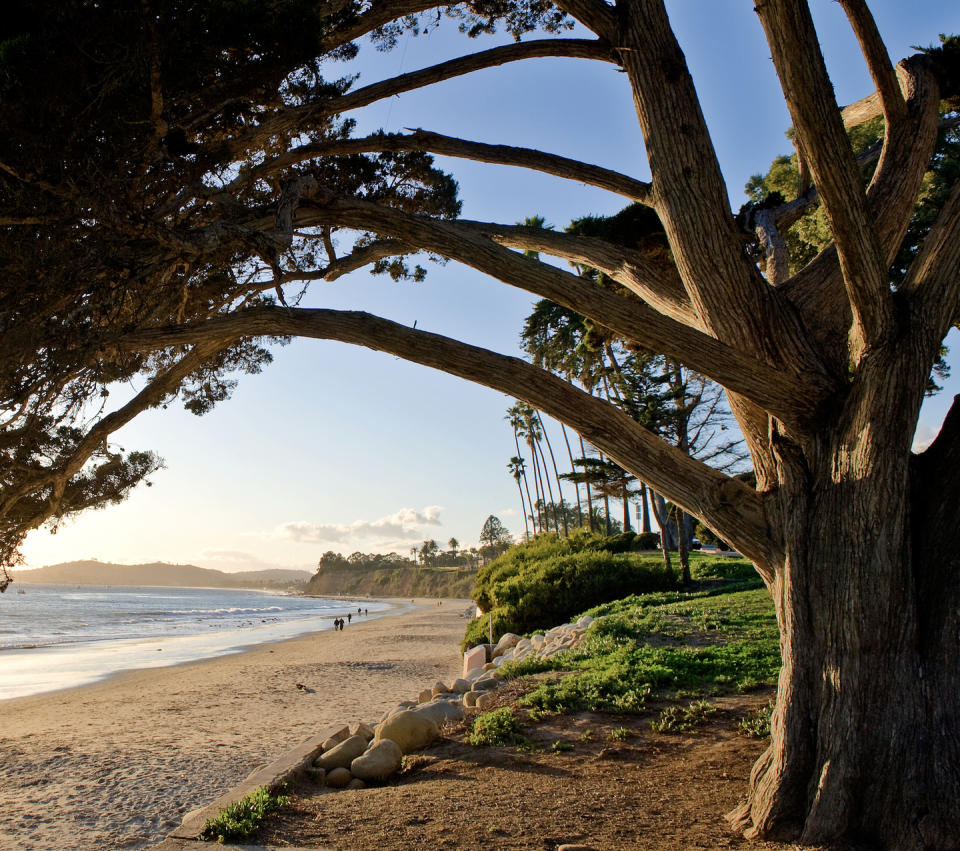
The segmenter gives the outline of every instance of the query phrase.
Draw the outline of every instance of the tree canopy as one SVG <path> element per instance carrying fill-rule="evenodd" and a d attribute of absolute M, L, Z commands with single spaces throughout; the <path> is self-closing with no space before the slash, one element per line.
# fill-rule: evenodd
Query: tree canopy
<path fill-rule="evenodd" d="M 270 361 L 269 346 L 298 335 L 368 346 L 499 390 L 557 418 L 752 560 L 777 603 L 784 658 L 770 748 L 754 769 L 749 798 L 730 818 L 746 835 L 821 843 L 842 840 L 906 849 L 954 847 L 960 830 L 955 804 L 960 787 L 960 589 L 951 534 L 959 519 L 960 405 L 922 456 L 909 452 L 921 403 L 947 332 L 960 312 L 960 186 L 948 168 L 930 168 L 955 152 L 960 45 L 954 37 L 893 64 L 865 0 L 840 0 L 876 89 L 843 109 L 836 101 L 807 0 L 761 0 L 755 7 L 791 117 L 797 157 L 755 184 L 752 207 L 735 214 L 700 102 L 663 0 L 478 0 L 446 6 L 411 0 L 150 0 L 139 5 L 85 0 L 12 0 L 0 25 L 0 338 L 0 557 L 12 564 L 27 530 L 119 500 L 163 463 L 149 452 L 124 454 L 109 436 L 144 410 L 179 400 L 198 415 L 230 396 L 236 371 L 257 372 Z M 752 458 L 756 488 L 664 442 L 635 418 L 534 364 L 364 313 L 298 307 L 304 287 L 365 267 L 397 278 L 422 279 L 421 257 L 459 262 L 582 317 L 723 386 Z M 358 137 L 350 113 L 393 96 L 494 66 L 548 56 L 608 63 L 626 76 L 651 169 L 650 182 L 536 149 L 452 138 L 426 129 Z M 455 179 L 434 165 L 434 154 L 533 169 L 614 192 L 636 205 L 616 223 L 626 235 L 586 222 L 578 233 L 463 219 Z M 449 14 L 473 37 L 505 28 L 516 40 L 366 86 L 336 70 L 364 38 L 385 50 L 437 18 Z M 111 407 L 110 391 L 136 375 L 147 383 L 129 402 Z M 552 264 L 551 257 L 597 270 L 595 279 Z"/>

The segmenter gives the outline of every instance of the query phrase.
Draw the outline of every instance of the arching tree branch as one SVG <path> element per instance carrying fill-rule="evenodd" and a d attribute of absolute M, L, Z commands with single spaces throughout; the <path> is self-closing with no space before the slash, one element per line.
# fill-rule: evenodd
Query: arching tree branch
<path fill-rule="evenodd" d="M 381 351 L 487 386 L 519 398 L 571 426 L 616 461 L 688 511 L 701 518 L 761 566 L 773 564 L 779 555 L 765 521 L 761 498 L 756 491 L 694 459 L 652 434 L 611 405 L 578 389 L 562 379 L 517 358 L 502 355 L 435 334 L 415 330 L 366 313 L 326 310 L 257 308 L 203 322 L 140 332 L 122 337 L 119 343 L 121 351 L 134 352 L 187 344 L 224 346 L 242 336 L 288 335 L 341 341 Z"/>
<path fill-rule="evenodd" d="M 588 59 L 615 62 L 608 43 L 598 40 L 564 39 L 541 39 L 501 46 L 461 57 L 417 71 L 404 74 L 358 89 L 342 96 L 284 110 L 255 128 L 230 141 L 228 148 L 234 154 L 261 147 L 275 134 L 295 129 L 300 125 L 366 106 L 383 99 L 478 71 L 525 59 L 555 57 Z"/>
<path fill-rule="evenodd" d="M 461 228 L 457 223 L 424 218 L 359 200 L 339 197 L 320 189 L 314 206 L 302 205 L 297 216 L 301 224 L 336 224 L 372 230 L 457 260 L 507 283 L 564 305 L 653 350 L 666 353 L 735 392 L 745 396 L 786 422 L 796 424 L 810 416 L 832 389 L 818 373 L 795 375 L 776 369 L 697 330 L 660 314 L 640 302 L 634 302 L 586 282 L 577 276 L 508 250 L 470 228 Z"/>
<path fill-rule="evenodd" d="M 232 191 L 265 175 L 272 175 L 295 164 L 320 157 L 382 151 L 426 151 L 441 155 L 495 164 L 517 166 L 596 186 L 642 203 L 649 203 L 649 184 L 611 170 L 564 157 L 527 148 L 479 143 L 417 129 L 409 135 L 393 134 L 380 134 L 363 138 L 337 140 L 300 146 L 280 156 L 269 159 L 239 176 L 227 186 L 209 190 L 210 194 Z"/>

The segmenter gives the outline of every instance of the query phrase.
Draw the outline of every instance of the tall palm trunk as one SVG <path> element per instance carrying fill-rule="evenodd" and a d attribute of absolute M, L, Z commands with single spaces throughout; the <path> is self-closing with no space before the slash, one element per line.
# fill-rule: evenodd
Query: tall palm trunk
<path fill-rule="evenodd" d="M 568 537 L 569 534 L 567 522 L 566 509 L 563 498 L 559 475 L 552 447 L 540 414 L 538 410 L 537 417 L 549 451 L 555 477 L 558 487 L 558 495 L 560 502 L 560 506 L 564 537 Z M 556 520 L 556 507 L 554 512 Z M 559 525 L 557 529 L 559 533 Z"/>
<path fill-rule="evenodd" d="M 520 474 L 515 476 L 521 500 L 522 511 L 524 519 L 526 537 L 529 541 L 530 538 L 528 521 L 527 522 L 526 507 L 524 502 L 523 491 L 520 481 Z"/>
<path fill-rule="evenodd" d="M 577 503 L 578 521 L 579 526 L 582 527 L 583 523 L 583 514 L 582 510 L 579 486 L 579 482 L 574 482 Z M 567 435 L 565 426 L 561 421 L 561 427 L 566 446 L 571 467 L 571 471 L 575 470 L 571 448 Z"/>
<path fill-rule="evenodd" d="M 536 446 L 536 441 L 532 435 L 528 435 L 528 444 L 533 459 L 535 490 L 537 494 L 537 505 L 535 512 L 538 516 L 541 532 L 549 530 L 549 522 L 545 508 L 546 496 L 540 469 L 539 456 Z"/>
<path fill-rule="evenodd" d="M 524 485 L 526 489 L 528 503 L 531 505 L 531 515 L 534 513 L 532 500 L 530 498 L 529 486 L 524 465 L 521 469 L 521 474 L 523 477 Z M 523 464 L 524 460 L 520 449 L 518 432 L 515 423 L 514 426 L 515 443 L 517 450 L 517 456 Z M 531 520 L 534 528 L 534 536 L 537 532 L 536 517 L 531 516 Z M 526 524 L 526 514 L 525 516 L 525 526 Z"/>
<path fill-rule="evenodd" d="M 589 531 L 594 532 L 595 528 L 592 499 L 591 487 L 588 479 L 585 479 L 585 484 L 587 497 L 588 511 L 587 510 Z M 579 437 L 581 452 L 581 458 L 585 459 L 586 455 L 584 442 L 582 436 Z"/>

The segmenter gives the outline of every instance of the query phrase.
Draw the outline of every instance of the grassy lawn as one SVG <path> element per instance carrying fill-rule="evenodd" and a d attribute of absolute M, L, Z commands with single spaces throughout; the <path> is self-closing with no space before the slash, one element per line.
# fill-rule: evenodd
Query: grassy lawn
<path fill-rule="evenodd" d="M 587 641 L 578 649 L 561 653 L 547 661 L 507 662 L 500 670 L 510 678 L 550 670 L 569 672 L 554 683 L 545 682 L 523 699 L 523 704 L 539 712 L 561 712 L 582 709 L 620 713 L 643 713 L 649 700 L 699 698 L 741 692 L 775 684 L 781 664 L 778 629 L 771 599 L 755 578 L 734 578 L 703 591 L 638 594 L 583 613 L 604 618 L 590 627 Z M 726 571 L 746 575 L 742 564 L 730 563 Z M 715 569 L 712 561 L 698 561 L 711 571 Z"/>

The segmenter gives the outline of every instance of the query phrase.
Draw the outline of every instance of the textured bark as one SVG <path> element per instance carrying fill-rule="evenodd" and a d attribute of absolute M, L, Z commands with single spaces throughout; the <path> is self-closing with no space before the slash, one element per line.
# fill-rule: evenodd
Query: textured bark
<path fill-rule="evenodd" d="M 248 91 L 253 120 L 224 129 L 212 97 L 182 128 L 197 137 L 196 169 L 162 151 L 169 96 L 154 52 L 143 98 L 125 125 L 146 127 L 113 180 L 128 198 L 102 198 L 89 183 L 52 185 L 23 158 L 0 167 L 21 202 L 5 204 L 0 223 L 15 238 L 78 239 L 91 266 L 48 297 L 30 280 L 4 301 L 3 365 L 8 368 L 2 437 L 13 447 L 39 412 L 59 410 L 72 382 L 105 387 L 120 355 L 195 346 L 132 402 L 91 426 L 75 450 L 26 476 L 8 463 L 0 513 L 43 485 L 57 496 L 114 429 L 159 401 L 191 373 L 242 339 L 291 335 L 335 340 L 379 350 L 503 391 L 559 419 L 651 487 L 667 565 L 673 535 L 664 499 L 693 514 L 751 559 L 773 595 L 782 637 L 783 662 L 771 746 L 754 768 L 749 798 L 730 818 L 748 836 L 814 843 L 846 842 L 899 851 L 960 848 L 960 549 L 960 402 L 932 447 L 917 458 L 909 451 L 929 371 L 960 306 L 960 188 L 949 200 L 896 293 L 889 286 L 889 271 L 908 226 L 935 145 L 940 95 L 933 63 L 923 56 L 892 66 L 864 0 L 841 0 L 878 91 L 841 111 L 835 102 L 806 0 L 757 0 L 756 6 L 796 129 L 804 197 L 754 219 L 767 259 L 765 280 L 745 250 L 697 95 L 663 0 L 559 0 L 598 39 L 535 39 L 475 53 L 336 96 L 290 103 L 274 92 Z M 584 315 L 617 335 L 660 353 L 723 384 L 752 456 L 758 487 L 748 488 L 659 440 L 620 410 L 523 361 L 360 313 L 247 306 L 264 291 L 296 280 L 332 280 L 367 263 L 419 251 L 434 252 Z M 629 83 L 652 174 L 649 185 L 609 170 L 533 150 L 461 140 L 425 132 L 303 145 L 303 139 L 326 139 L 332 116 L 477 70 L 541 57 L 575 57 L 619 64 Z M 425 151 L 534 169 L 595 184 L 652 206 L 663 224 L 675 269 L 600 240 L 500 224 L 451 220 L 454 202 L 418 216 L 409 198 L 353 198 L 318 159 L 367 151 Z M 811 203 L 821 203 L 836 241 L 791 278 L 782 234 Z M 323 35 L 324 49 L 334 48 L 432 4 L 372 0 L 348 27 Z M 865 189 L 845 130 L 882 113 L 887 121 L 874 178 Z M 539 251 L 600 270 L 634 295 L 625 295 L 518 252 Z M 302 237 L 324 240 L 327 266 L 303 271 L 281 267 Z M 201 270 L 234 273 L 260 256 L 272 272 L 214 293 Z M 374 238 L 343 258 L 333 255 L 332 228 L 349 228 Z M 19 350 L 8 342 L 33 324 L 52 329 Z M 89 298 L 120 306 L 89 311 Z M 330 0 L 321 9 L 333 15 L 345 3 Z M 224 187 L 215 173 L 236 177 Z"/>

